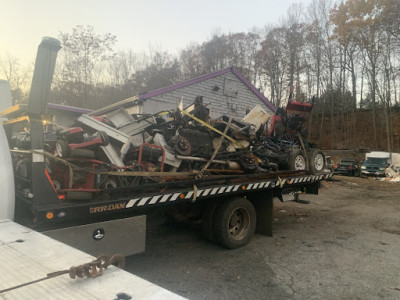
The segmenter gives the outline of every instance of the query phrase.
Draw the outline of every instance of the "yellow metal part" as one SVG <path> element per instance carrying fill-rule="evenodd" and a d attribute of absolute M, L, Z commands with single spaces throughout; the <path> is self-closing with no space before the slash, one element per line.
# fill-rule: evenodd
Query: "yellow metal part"
<path fill-rule="evenodd" d="M 18 104 L 13 106 L 12 106 L 2 111 L 0 111 L 0 117 L 8 117 L 13 114 L 21 112 L 24 112 L 27 106 L 26 104 Z"/>
<path fill-rule="evenodd" d="M 18 118 L 5 121 L 3 121 L 3 123 L 4 125 L 17 123 L 24 122 L 24 121 L 29 122 L 29 120 L 30 120 L 28 116 L 23 116 Z"/>

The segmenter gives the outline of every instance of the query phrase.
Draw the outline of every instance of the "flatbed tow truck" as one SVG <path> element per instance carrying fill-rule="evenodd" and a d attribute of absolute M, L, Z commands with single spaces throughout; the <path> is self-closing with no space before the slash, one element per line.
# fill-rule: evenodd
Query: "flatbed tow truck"
<path fill-rule="evenodd" d="M 15 178 L 15 198 L 10 190 L 8 199 L 2 199 L 2 211 L 7 212 L 5 217 L 64 242 L 94 255 L 102 253 L 120 253 L 128 255 L 145 251 L 146 214 L 158 208 L 167 209 L 178 207 L 185 207 L 190 215 L 194 214 L 201 218 L 202 229 L 206 237 L 223 246 L 233 249 L 246 245 L 256 232 L 267 235 L 272 235 L 273 199 L 278 198 L 282 201 L 296 200 L 299 193 L 307 193 L 318 194 L 320 182 L 331 177 L 331 173 L 312 174 L 307 170 L 298 171 L 288 170 L 259 173 L 210 175 L 202 177 L 185 177 L 178 172 L 151 172 L 151 176 L 173 177 L 174 181 L 155 182 L 127 187 L 114 187 L 107 190 L 107 197 L 91 199 L 68 199 L 58 193 L 50 177 L 46 164 L 48 154 L 45 150 L 42 116 L 46 108 L 56 58 L 60 45 L 57 40 L 46 37 L 39 46 L 28 104 L 13 106 L 0 112 L 0 116 L 3 120 L 0 131 L 4 131 L 1 144 L 4 162 L 2 171 L 8 179 Z M 24 130 L 29 132 L 29 150 L 9 149 L 14 135 Z M 117 176 L 150 176 L 145 172 L 118 172 Z M 84 163 L 86 159 L 80 159 L 78 163 Z"/>

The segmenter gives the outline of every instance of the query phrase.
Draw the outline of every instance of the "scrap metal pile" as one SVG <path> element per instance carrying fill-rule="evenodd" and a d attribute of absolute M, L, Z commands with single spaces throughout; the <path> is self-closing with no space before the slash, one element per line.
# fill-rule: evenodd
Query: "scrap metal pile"
<path fill-rule="evenodd" d="M 104 116 L 82 115 L 78 118 L 75 127 L 61 130 L 48 131 L 45 135 L 46 169 L 57 192 L 70 198 L 78 195 L 86 197 L 103 190 L 125 187 L 135 187 L 146 184 L 223 175 L 254 173 L 266 173 L 278 170 L 307 170 L 318 172 L 324 170 L 325 160 L 323 153 L 302 138 L 301 133 L 305 117 L 301 117 L 298 113 L 292 115 L 281 109 L 272 117 L 258 105 L 240 122 L 224 115 L 214 121 L 209 118 L 209 110 L 203 103 L 202 98 L 198 97 L 192 106 L 174 111 L 165 111 L 150 115 L 130 115 L 125 109 L 120 108 Z M 301 107 L 300 112 L 310 113 L 312 105 L 308 103 L 289 102 L 288 108 Z M 27 135 L 16 137 L 15 145 L 21 150 Z"/>

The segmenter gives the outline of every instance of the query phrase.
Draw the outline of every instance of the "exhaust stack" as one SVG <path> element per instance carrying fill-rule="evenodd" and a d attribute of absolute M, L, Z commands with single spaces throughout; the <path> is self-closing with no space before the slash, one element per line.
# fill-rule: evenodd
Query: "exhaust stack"
<path fill-rule="evenodd" d="M 50 89 L 54 72 L 57 55 L 58 52 L 61 48 L 61 44 L 59 40 L 49 37 L 44 37 L 41 43 L 38 47 L 31 87 L 30 92 L 27 111 L 29 115 L 41 116 L 44 112 L 49 99 Z"/>

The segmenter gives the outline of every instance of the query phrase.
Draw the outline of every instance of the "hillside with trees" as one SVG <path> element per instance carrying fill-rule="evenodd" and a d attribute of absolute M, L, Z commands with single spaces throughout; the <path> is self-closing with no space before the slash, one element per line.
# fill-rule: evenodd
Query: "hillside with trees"
<path fill-rule="evenodd" d="M 62 44 L 53 85 L 52 102 L 95 109 L 129 97 L 228 67 L 234 66 L 247 78 L 277 107 L 286 105 L 289 89 L 293 86 L 293 96 L 296 101 L 309 101 L 315 95 L 315 108 L 307 123 L 309 137 L 325 149 L 368 147 L 375 150 L 399 151 L 400 119 L 399 105 L 400 45 L 400 0 L 349 0 L 343 1 L 314 0 L 307 8 L 300 3 L 292 5 L 278 24 L 270 24 L 261 29 L 257 28 L 249 32 L 225 33 L 215 33 L 206 41 L 185 46 L 176 54 L 153 47 L 145 53 L 136 53 L 132 50 L 118 51 L 115 46 L 118 37 L 110 33 L 99 34 L 90 26 L 77 26 L 70 32 L 61 32 L 59 38 Z M 27 98 L 26 85 L 30 68 L 21 67 L 16 58 L 0 56 L 0 78 L 9 80 L 13 90 L 14 102 L 24 102 Z"/>

